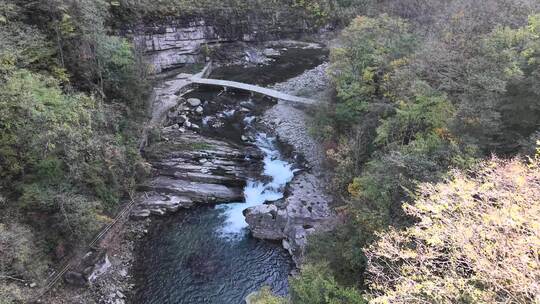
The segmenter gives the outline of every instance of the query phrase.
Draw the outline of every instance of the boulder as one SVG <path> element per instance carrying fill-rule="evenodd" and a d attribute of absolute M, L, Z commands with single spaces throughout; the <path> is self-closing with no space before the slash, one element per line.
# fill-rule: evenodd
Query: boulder
<path fill-rule="evenodd" d="M 268 57 L 275 57 L 280 56 L 280 51 L 272 48 L 268 48 L 263 51 L 263 54 Z"/>
<path fill-rule="evenodd" d="M 302 172 L 296 176 L 289 186 L 288 191 L 288 196 L 282 201 L 266 205 L 255 206 L 244 211 L 245 217 L 253 236 L 257 238 L 273 240 L 282 240 L 283 246 L 291 255 L 294 261 L 298 266 L 302 264 L 308 236 L 317 231 L 328 231 L 333 227 L 334 219 L 329 204 L 331 198 L 322 191 L 323 187 L 317 177 L 310 173 L 306 172 Z"/>
<path fill-rule="evenodd" d="M 187 102 L 193 107 L 197 107 L 201 105 L 201 100 L 197 98 L 191 98 L 187 99 Z"/>
<path fill-rule="evenodd" d="M 100 277 L 110 271 L 112 265 L 107 255 L 108 254 L 104 254 L 96 264 L 94 265 L 92 273 L 88 276 L 88 281 L 93 282 Z"/>
<path fill-rule="evenodd" d="M 144 219 L 150 216 L 151 214 L 150 210 L 146 209 L 139 209 L 132 211 L 132 212 L 130 216 L 131 218 L 136 220 L 140 219 Z"/>
<path fill-rule="evenodd" d="M 250 226 L 252 235 L 257 238 L 271 240 L 281 240 L 285 238 L 284 231 L 283 233 L 285 223 L 278 211 L 277 206 L 263 204 L 244 210 L 244 215 L 249 226 Z"/>

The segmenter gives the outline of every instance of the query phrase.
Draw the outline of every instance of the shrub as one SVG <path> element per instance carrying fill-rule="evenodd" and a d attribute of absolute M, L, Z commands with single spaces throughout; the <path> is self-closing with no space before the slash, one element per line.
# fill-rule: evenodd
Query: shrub
<path fill-rule="evenodd" d="M 357 290 L 350 288 L 340 286 L 331 275 L 327 267 L 322 265 L 304 265 L 299 276 L 291 279 L 291 298 L 293 303 L 298 304 L 364 304 L 366 302 Z"/>
<path fill-rule="evenodd" d="M 383 15 L 376 18 L 358 17 L 352 21 L 350 26 L 345 29 L 340 37 L 339 46 L 332 49 L 330 72 L 332 79 L 336 86 L 338 101 L 335 112 L 337 122 L 346 127 L 354 123 L 361 113 L 369 110 L 370 103 L 380 102 L 379 98 L 383 97 L 385 92 L 383 86 L 388 74 L 394 70 L 395 61 L 400 60 L 411 54 L 415 47 L 415 36 L 411 34 L 408 23 L 401 19 Z"/>
<path fill-rule="evenodd" d="M 284 299 L 273 295 L 271 289 L 266 286 L 261 288 L 261 290 L 247 297 L 246 302 L 249 304 L 286 304 L 287 300 Z"/>
<path fill-rule="evenodd" d="M 40 252 L 41 248 L 36 247 L 36 240 L 30 229 L 23 225 L 15 223 L 0 223 L 0 256 L 0 275 L 5 275 L 18 278 L 35 279 L 42 278 L 46 271 L 47 258 Z"/>

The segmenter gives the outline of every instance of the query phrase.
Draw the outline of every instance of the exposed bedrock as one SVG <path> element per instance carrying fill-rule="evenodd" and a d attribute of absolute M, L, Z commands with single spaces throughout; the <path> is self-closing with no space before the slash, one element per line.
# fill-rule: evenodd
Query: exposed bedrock
<path fill-rule="evenodd" d="M 137 218 L 144 218 L 152 214 L 161 215 L 177 211 L 181 208 L 189 208 L 195 204 L 235 202 L 243 200 L 243 189 L 250 174 L 260 169 L 261 152 L 257 149 L 252 147 L 240 147 L 224 141 L 205 137 L 191 131 L 182 130 L 176 126 L 164 128 L 161 141 L 150 145 L 145 151 L 145 155 L 151 164 L 154 172 L 153 177 L 139 187 L 138 203 L 131 216 Z"/>
<path fill-rule="evenodd" d="M 324 231 L 331 228 L 332 218 L 332 213 L 328 205 L 331 198 L 320 191 L 321 185 L 317 177 L 308 172 L 302 172 L 297 175 L 288 187 L 286 198 L 280 202 L 276 203 L 260 205 L 245 210 L 244 214 L 249 225 L 253 236 L 261 239 L 278 240 L 282 240 L 284 248 L 288 250 L 293 258 L 294 262 L 298 265 L 302 263 L 308 235 L 317 231 Z"/>
<path fill-rule="evenodd" d="M 240 18 L 230 18 L 230 16 L 210 17 L 194 17 L 166 20 L 156 24 L 148 24 L 135 26 L 132 30 L 136 44 L 140 46 L 153 66 L 156 73 L 176 68 L 191 63 L 203 63 L 208 56 L 215 56 L 219 59 L 222 54 L 216 46 L 221 46 L 233 43 L 249 43 L 283 39 L 295 39 L 314 31 L 315 27 L 310 26 L 301 18 L 290 16 L 291 12 L 281 12 L 277 11 L 266 15 L 253 11 L 252 15 L 247 15 Z M 277 51 L 263 49 L 259 52 L 251 51 L 245 45 L 238 50 L 247 62 L 259 63 L 261 57 L 270 57 L 275 56 Z M 234 56 L 237 52 L 227 47 L 226 57 Z"/>
<path fill-rule="evenodd" d="M 294 262 L 298 265 L 302 264 L 308 236 L 314 233 L 330 230 L 336 222 L 330 207 L 332 196 L 325 192 L 324 159 L 324 153 L 319 143 L 310 136 L 308 122 L 310 118 L 305 111 L 296 108 L 290 104 L 281 102 L 265 112 L 263 120 L 269 127 L 275 130 L 280 140 L 292 146 L 294 150 L 305 158 L 308 170 L 298 173 L 287 187 L 285 199 L 279 202 L 253 207 L 244 212 L 253 236 L 261 239 L 281 240 L 284 246 L 292 255 Z M 326 63 L 286 82 L 278 84 L 274 87 L 289 93 L 310 92 L 309 97 L 316 96 L 321 100 L 325 100 L 325 92 L 329 83 L 325 75 Z"/>

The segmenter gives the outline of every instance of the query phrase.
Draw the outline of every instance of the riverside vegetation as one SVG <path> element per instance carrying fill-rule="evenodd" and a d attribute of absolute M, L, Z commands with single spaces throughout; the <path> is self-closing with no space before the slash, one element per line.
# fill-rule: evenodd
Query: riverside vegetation
<path fill-rule="evenodd" d="M 348 0 L 198 1 L 166 0 L 157 1 L 53 0 L 44 1 L 0 0 L 0 271 L 0 303 L 16 303 L 25 297 L 20 283 L 44 280 L 49 267 L 84 243 L 109 220 L 146 171 L 136 144 L 146 117 L 145 102 L 150 85 L 142 59 L 130 41 L 114 34 L 120 25 L 138 20 L 195 14 L 224 14 L 230 10 L 241 16 L 255 8 L 272 9 L 286 5 L 315 28 L 329 24 L 345 28 L 332 47 L 329 72 L 335 88 L 335 100 L 316 111 L 312 132 L 326 148 L 333 176 L 330 188 L 339 200 L 335 208 L 340 220 L 335 230 L 310 238 L 307 261 L 297 276 L 291 279 L 291 295 L 287 299 L 276 297 L 266 288 L 252 298 L 252 303 L 534 303 L 540 301 L 540 234 L 540 176 L 538 142 L 540 135 L 540 3 L 534 0 L 414 0 L 392 1 Z"/>
<path fill-rule="evenodd" d="M 536 1 L 468 1 L 379 1 L 351 21 L 338 38 L 332 50 L 329 72 L 335 88 L 335 101 L 321 108 L 314 121 L 313 133 L 324 143 L 335 174 L 330 188 L 342 201 L 335 207 L 342 221 L 332 232 L 312 237 L 309 242 L 308 261 L 298 277 L 291 279 L 291 299 L 273 298 L 266 289 L 253 303 L 538 303 L 540 267 L 538 262 L 540 245 L 539 225 L 540 217 L 538 197 L 539 183 L 538 153 L 534 148 L 539 144 L 540 98 L 538 89 L 540 62 L 540 4 Z"/>
<path fill-rule="evenodd" d="M 41 282 L 54 264 L 84 244 L 105 224 L 113 218 L 121 200 L 133 190 L 142 163 L 137 147 L 138 135 L 143 123 L 146 95 L 149 87 L 146 77 L 146 69 L 130 42 L 123 38 L 109 34 L 105 24 L 109 15 L 106 1 L 9 1 L 0 1 L 0 209 L 0 303 L 10 303 L 20 301 L 28 296 L 18 287 L 20 282 Z"/>

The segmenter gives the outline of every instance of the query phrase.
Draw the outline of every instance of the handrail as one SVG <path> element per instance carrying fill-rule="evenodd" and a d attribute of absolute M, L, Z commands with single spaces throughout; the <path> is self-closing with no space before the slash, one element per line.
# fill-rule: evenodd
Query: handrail
<path fill-rule="evenodd" d="M 72 264 L 78 256 L 74 254 L 63 260 L 65 261 L 61 263 L 60 270 L 56 272 L 48 278 L 46 283 L 39 293 L 31 302 L 38 302 L 40 298 L 44 296 L 63 276 L 73 265 Z M 113 221 L 106 225 L 94 238 L 88 245 L 87 243 L 86 249 L 93 249 L 94 245 L 102 239 L 110 230 L 121 219 L 130 212 L 135 204 L 135 200 L 131 196 L 131 201 L 117 214 Z"/>

